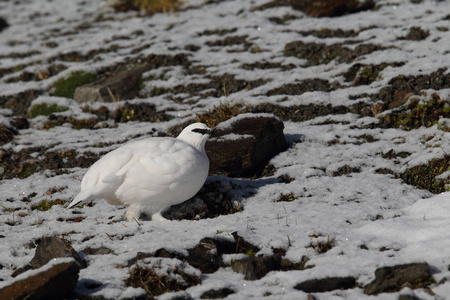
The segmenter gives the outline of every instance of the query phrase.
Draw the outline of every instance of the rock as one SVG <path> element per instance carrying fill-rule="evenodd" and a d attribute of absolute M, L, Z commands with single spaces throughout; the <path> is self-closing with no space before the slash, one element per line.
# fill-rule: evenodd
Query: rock
<path fill-rule="evenodd" d="M 129 70 L 118 69 L 109 77 L 76 88 L 74 94 L 74 100 L 79 103 L 106 102 L 113 102 L 114 100 L 110 93 L 110 90 L 116 101 L 135 98 L 137 96 L 139 89 L 139 85 L 141 81 L 142 73 L 148 68 L 144 66 L 139 66 Z"/>
<path fill-rule="evenodd" d="M 30 264 L 33 268 L 37 268 L 42 266 L 52 259 L 62 257 L 73 257 L 80 266 L 84 268 L 86 267 L 86 263 L 72 247 L 69 242 L 56 236 L 42 238 L 36 248 L 35 256 L 33 258 L 30 262 Z"/>
<path fill-rule="evenodd" d="M 420 298 L 414 295 L 410 295 L 402 294 L 403 295 L 399 295 L 397 299 L 398 300 L 420 300 Z"/>
<path fill-rule="evenodd" d="M 8 143 L 13 140 L 15 134 L 16 135 L 18 133 L 16 129 L 9 126 L 7 126 L 2 123 L 0 123 L 0 145 L 2 145 Z"/>
<path fill-rule="evenodd" d="M 372 9 L 374 6 L 374 2 L 371 0 L 362 1 L 352 0 L 291 0 L 289 2 L 292 8 L 303 11 L 303 12 L 312 17 L 331 17 L 342 16 L 340 15 L 355 13 L 360 11 Z"/>
<path fill-rule="evenodd" d="M 5 29 L 5 28 L 9 26 L 9 25 L 6 21 L 6 20 L 0 17 L 0 32 Z"/>
<path fill-rule="evenodd" d="M 106 247 L 102 246 L 97 248 L 86 247 L 84 250 L 80 251 L 81 252 L 85 255 L 103 255 L 113 253 L 113 251 Z"/>
<path fill-rule="evenodd" d="M 16 129 L 20 130 L 24 129 L 28 129 L 30 124 L 28 120 L 28 119 L 21 117 L 15 117 L 11 120 L 10 124 L 16 128 Z"/>
<path fill-rule="evenodd" d="M 8 108 L 12 110 L 14 115 L 17 116 L 26 117 L 28 113 L 28 109 L 31 102 L 44 92 L 40 90 L 29 89 L 19 93 L 10 95 L 0 95 L 0 108 Z"/>
<path fill-rule="evenodd" d="M 264 277 L 267 273 L 271 271 L 280 270 L 281 266 L 281 254 L 274 254 L 276 255 L 265 256 L 259 257 L 251 256 L 233 261 L 231 264 L 232 269 L 236 272 L 241 273 L 245 275 L 244 279 L 249 280 L 256 280 Z"/>
<path fill-rule="evenodd" d="M 232 289 L 225 287 L 226 288 L 215 289 L 209 290 L 203 293 L 200 297 L 202 299 L 221 299 L 225 298 L 229 295 L 234 293 L 236 292 Z"/>
<path fill-rule="evenodd" d="M 204 238 L 193 248 L 188 250 L 189 256 L 185 259 L 189 264 L 205 273 L 212 273 L 218 270 L 223 265 L 222 258 L 222 254 L 245 253 L 255 253 L 259 251 L 259 248 L 247 242 L 234 231 L 233 236 L 236 242 L 223 239 Z"/>
<path fill-rule="evenodd" d="M 375 278 L 365 289 L 364 293 L 370 295 L 376 295 L 385 292 L 395 292 L 400 290 L 406 283 L 412 288 L 423 287 L 432 280 L 429 270 L 429 267 L 427 263 L 412 263 L 410 264 L 398 265 L 390 267 L 386 267 L 378 268 L 375 272 Z"/>
<path fill-rule="evenodd" d="M 152 253 L 148 253 L 138 252 L 135 258 L 129 259 L 127 266 L 129 267 L 135 264 L 136 262 L 149 257 L 156 257 L 175 258 L 187 263 L 198 269 L 203 273 L 212 273 L 216 271 L 221 267 L 224 266 L 222 259 L 222 254 L 247 253 L 255 253 L 259 251 L 259 248 L 247 242 L 236 233 L 232 233 L 236 241 L 231 241 L 226 239 L 216 238 L 209 238 L 209 237 L 201 239 L 195 247 L 187 249 L 188 255 L 186 256 L 182 254 L 161 248 Z"/>
<path fill-rule="evenodd" d="M 86 268 L 86 261 L 82 259 L 76 251 L 72 247 L 69 242 L 60 238 L 56 236 L 52 236 L 50 237 L 45 237 L 41 239 L 36 248 L 35 255 L 28 265 L 22 268 L 17 269 L 12 275 L 14 277 L 26 271 L 26 270 L 39 268 L 43 266 L 53 259 L 58 258 L 72 257 L 79 264 L 81 268 Z"/>
<path fill-rule="evenodd" d="M 78 280 L 78 275 L 80 268 L 79 264 L 73 259 L 58 259 L 36 270 L 30 271 L 28 277 L 26 273 L 21 276 L 8 285 L 0 289 L 0 299 L 7 299 L 11 300 L 20 299 L 64 299 L 71 294 L 75 287 Z"/>
<path fill-rule="evenodd" d="M 218 250 L 214 239 L 208 238 L 204 238 L 193 248 L 188 250 L 189 255 L 186 259 L 190 265 L 202 271 L 202 273 L 213 273 L 218 270 L 221 264 L 221 254 Z"/>
<path fill-rule="evenodd" d="M 287 144 L 283 132 L 284 125 L 280 120 L 267 114 L 243 114 L 224 122 L 220 123 L 206 145 L 206 151 L 210 161 L 210 174 L 221 174 L 232 177 L 248 177 L 259 176 L 270 159 L 287 148 Z"/>
<path fill-rule="evenodd" d="M 234 252 L 229 252 L 229 254 L 234 253 L 247 253 L 250 251 L 254 254 L 261 250 L 260 249 L 260 248 L 252 244 L 247 241 L 236 232 L 232 232 L 232 235 L 236 242 L 236 244 Z"/>
<path fill-rule="evenodd" d="M 356 286 L 356 279 L 352 277 L 326 277 L 328 278 L 317 279 L 313 279 L 302 282 L 293 287 L 296 289 L 303 291 L 307 293 L 315 293 L 326 292 L 341 289 L 348 289 L 352 288 Z"/>
<path fill-rule="evenodd" d="M 308 266 L 308 267 L 305 266 L 309 259 L 307 256 L 302 256 L 302 258 L 300 262 L 293 262 L 288 259 L 283 259 L 281 262 L 281 266 L 280 270 L 282 271 L 299 270 L 304 270 L 308 268 L 312 268 L 312 266 Z"/>

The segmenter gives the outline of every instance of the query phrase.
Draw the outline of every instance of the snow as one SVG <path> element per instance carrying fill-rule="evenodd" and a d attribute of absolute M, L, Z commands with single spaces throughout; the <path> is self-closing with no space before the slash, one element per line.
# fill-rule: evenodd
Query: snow
<path fill-rule="evenodd" d="M 261 248 L 260 254 L 272 253 L 272 248 L 286 248 L 286 258 L 298 263 L 305 254 L 310 259 L 306 265 L 315 267 L 303 271 L 271 272 L 259 280 L 247 281 L 228 267 L 202 277 L 202 284 L 188 288 L 185 292 L 169 293 L 158 298 L 166 299 L 187 293 L 197 300 L 206 290 L 227 287 L 236 290 L 226 299 L 290 299 L 305 298 L 307 294 L 292 288 L 298 283 L 309 279 L 333 276 L 354 276 L 362 286 L 372 281 L 377 267 L 427 261 L 437 282 L 448 280 L 431 287 L 436 296 L 431 296 L 422 289 L 412 291 L 408 288 L 392 294 L 381 294 L 376 299 L 397 299 L 400 294 L 413 294 L 422 299 L 445 299 L 450 293 L 450 255 L 450 193 L 435 195 L 407 184 L 393 175 L 374 173 L 377 168 L 388 168 L 398 173 L 450 152 L 449 133 L 437 130 L 437 126 L 410 131 L 365 127 L 378 122 L 377 118 L 349 114 L 328 115 L 301 122 L 285 121 L 284 133 L 291 147 L 270 160 L 276 170 L 274 176 L 257 179 L 243 179 L 214 176 L 207 179 L 229 181 L 234 197 L 245 209 L 236 214 L 195 221 L 145 222 L 139 224 L 122 221 L 126 209 L 98 201 L 95 206 L 67 210 L 59 204 L 44 212 L 30 209 L 42 200 L 64 199 L 68 204 L 79 191 L 80 180 L 87 170 L 79 168 L 68 169 L 66 174 L 57 175 L 51 170 L 36 173 L 24 179 L 17 178 L 0 181 L 0 278 L 3 286 L 13 281 L 11 273 L 31 260 L 35 250 L 28 245 L 45 235 L 65 236 L 77 251 L 103 246 L 112 249 L 114 254 L 87 256 L 89 267 L 81 270 L 76 292 L 113 299 L 136 297 L 145 291 L 125 286 L 124 279 L 128 277 L 129 269 L 116 267 L 135 257 L 137 252 L 152 252 L 162 248 L 184 253 L 205 237 L 222 237 L 231 239 L 231 233 L 236 231 L 245 239 Z M 355 103 L 348 95 L 377 93 L 394 77 L 427 74 L 449 66 L 449 32 L 437 28 L 447 26 L 450 7 L 446 1 L 422 1 L 418 5 L 406 0 L 381 0 L 376 2 L 378 9 L 335 18 L 311 18 L 288 7 L 278 7 L 261 11 L 251 9 L 268 1 L 223 1 L 206 4 L 201 1 L 187 0 L 185 5 L 195 7 L 179 12 L 144 17 L 135 12 L 116 14 L 103 1 L 58 1 L 0 1 L 0 14 L 11 25 L 0 33 L 0 70 L 25 64 L 27 71 L 46 69 L 58 55 L 75 51 L 86 54 L 91 50 L 106 49 L 113 44 L 119 45 L 119 50 L 98 54 L 95 59 L 77 62 L 62 62 L 68 69 L 46 80 L 6 83 L 4 79 L 20 76 L 21 71 L 11 73 L 0 80 L 0 97 L 36 88 L 47 90 L 55 80 L 65 77 L 75 70 L 94 71 L 135 57 L 133 50 L 149 43 L 138 55 L 187 53 L 192 64 L 205 66 L 209 75 L 232 74 L 243 80 L 270 79 L 266 84 L 254 89 L 246 89 L 217 98 L 182 95 L 182 102 L 176 102 L 160 96 L 131 101 L 154 103 L 159 110 L 172 109 L 173 120 L 159 123 L 137 122 L 119 123 L 117 127 L 92 130 L 78 130 L 60 126 L 47 130 L 41 129 L 39 118 L 2 148 L 16 151 L 36 147 L 46 147 L 50 151 L 76 151 L 80 155 L 88 152 L 103 154 L 114 149 L 135 136 L 153 136 L 225 101 L 253 105 L 267 102 L 283 106 L 315 104 L 350 106 Z M 328 64 L 306 67 L 306 60 L 283 56 L 284 44 L 296 40 L 329 44 L 346 41 L 345 47 L 352 48 L 351 41 L 380 44 L 388 48 L 358 58 L 357 64 L 404 63 L 401 67 L 388 67 L 381 71 L 378 80 L 367 86 L 343 88 L 329 93 L 317 91 L 296 95 L 264 96 L 267 91 L 291 83 L 317 78 L 341 82 L 350 65 L 333 61 Z M 148 71 L 145 75 L 165 78 L 144 82 L 144 92 L 156 87 L 168 88 L 183 84 L 206 82 L 202 76 L 185 74 L 183 67 L 175 66 Z M 96 117 L 82 112 L 78 104 L 72 100 L 50 96 L 47 92 L 32 103 L 54 103 L 70 108 L 61 114 L 79 118 Z M 222 47 L 206 47 L 205 42 L 248 34 L 247 40 L 262 51 L 238 52 L 245 47 L 241 44 Z M 297 31 L 319 30 L 323 28 L 361 31 L 356 37 L 320 39 L 312 35 L 304 36 Z M 317 299 L 374 299 L 363 294 L 363 288 L 317 294 Z M 296 67 L 288 71 L 265 69 L 244 70 L 240 65 L 254 62 L 275 62 Z M 430 31 L 430 36 L 421 41 L 399 40 L 414 26 Z M 328 237 L 335 238 L 335 247 L 319 255 L 309 244 Z M 407 151 L 411 156 L 386 160 L 381 155 L 392 149 L 396 152 Z M 279 25 L 269 21 L 268 17 L 282 17 L 287 14 L 300 17 Z M 224 36 L 200 34 L 206 30 L 237 28 Z M 360 171 L 339 176 L 332 175 L 346 164 Z M 12 114 L 10 109 L 0 109 L 0 123 L 8 124 Z M 92 291 L 83 284 L 93 280 L 104 283 L 102 287 Z M 299 197 L 291 202 L 276 202 L 282 193 Z M 58 218 L 67 219 L 83 215 L 84 220 L 78 223 L 60 222 Z M 276 177 L 286 174 L 294 179 L 291 183 L 279 182 Z M 10 57 L 11 52 L 26 54 L 30 49 L 38 53 L 21 57 Z M 183 49 L 188 44 L 200 46 L 197 52 L 188 52 Z M 375 141 L 366 142 L 358 137 L 371 134 Z M 437 91 L 442 96 L 449 96 L 450 89 Z M 240 255 L 226 255 L 225 261 L 236 259 Z M 53 187 L 63 188 L 52 194 L 46 193 Z M 52 48 L 44 45 L 50 41 L 58 44 Z M 218 125 L 225 129 L 233 120 Z M 116 104 L 102 104 L 113 110 Z M 97 148 L 100 141 L 109 146 Z M 131 39 L 114 39 L 125 35 Z M 140 29 L 143 35 L 132 35 Z M 436 91 L 427 89 L 428 96 Z M 366 97 L 357 101 L 372 101 Z M 31 202 L 21 201 L 27 196 Z M 6 223 L 17 222 L 15 227 Z"/>

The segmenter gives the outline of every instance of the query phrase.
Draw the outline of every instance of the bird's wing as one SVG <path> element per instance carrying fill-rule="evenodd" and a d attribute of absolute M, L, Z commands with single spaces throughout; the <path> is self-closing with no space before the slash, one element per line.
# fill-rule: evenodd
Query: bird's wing
<path fill-rule="evenodd" d="M 123 183 L 117 192 L 125 204 L 129 204 L 140 199 L 146 199 L 160 195 L 172 189 L 175 183 L 185 180 L 190 176 L 195 176 L 192 172 L 198 154 L 196 149 L 183 142 L 170 138 L 169 142 L 156 145 L 159 147 L 150 147 L 136 155 L 137 160 L 133 164 L 128 170 Z M 170 143 L 170 147 L 165 147 L 169 145 Z"/>
<path fill-rule="evenodd" d="M 120 202 L 114 195 L 114 193 L 123 182 L 123 175 L 132 165 L 134 156 L 132 150 L 125 148 L 119 148 L 109 153 L 93 164 L 83 178 L 81 185 L 81 191 L 69 205 L 68 209 L 82 202 L 88 201 L 97 198 L 103 198 L 107 200 L 112 204 L 120 204 Z"/>

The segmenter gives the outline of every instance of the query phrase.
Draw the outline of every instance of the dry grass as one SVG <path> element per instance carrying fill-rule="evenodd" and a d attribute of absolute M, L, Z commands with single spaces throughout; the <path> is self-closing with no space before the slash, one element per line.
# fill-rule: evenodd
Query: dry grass
<path fill-rule="evenodd" d="M 160 12 L 164 12 L 164 13 L 176 10 L 184 3 L 178 0 L 119 0 L 114 2 L 112 5 L 116 11 L 126 11 L 133 10 L 144 11 L 148 14 L 152 14 Z"/>
<path fill-rule="evenodd" d="M 203 114 L 197 114 L 197 119 L 195 121 L 205 123 L 208 127 L 212 128 L 216 126 L 220 123 L 240 114 L 247 112 L 250 110 L 248 106 L 244 106 L 243 104 L 239 104 L 231 105 L 226 102 L 222 102 L 209 111 Z"/>
<path fill-rule="evenodd" d="M 149 296 L 154 297 L 158 296 L 167 292 L 184 290 L 191 286 L 202 283 L 199 277 L 185 273 L 178 267 L 176 265 L 170 273 L 181 276 L 182 280 L 181 281 L 177 280 L 172 276 L 157 271 L 158 266 L 154 267 L 147 267 L 136 265 L 131 269 L 129 278 L 124 281 L 127 286 L 137 287 L 141 287 L 147 292 Z"/>

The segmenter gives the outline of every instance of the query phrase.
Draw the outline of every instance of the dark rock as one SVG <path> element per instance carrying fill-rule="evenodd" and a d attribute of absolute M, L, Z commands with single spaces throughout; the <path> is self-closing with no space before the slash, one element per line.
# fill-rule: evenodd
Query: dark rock
<path fill-rule="evenodd" d="M 401 39 L 417 41 L 423 40 L 427 38 L 430 34 L 430 33 L 427 29 L 426 31 L 422 29 L 419 27 L 411 27 L 407 35 L 401 38 Z"/>
<path fill-rule="evenodd" d="M 335 290 L 340 289 L 348 289 L 352 288 L 356 286 L 356 279 L 352 277 L 329 277 L 321 279 L 313 279 L 302 282 L 293 287 L 296 289 L 303 291 L 307 293 L 315 293 L 326 292 Z"/>
<path fill-rule="evenodd" d="M 450 86 L 450 73 L 448 73 L 446 68 L 442 68 L 434 72 L 426 75 L 408 76 L 400 75 L 391 79 L 388 86 L 383 87 L 378 94 L 373 95 L 372 98 L 376 100 L 382 100 L 384 104 L 383 110 L 390 109 L 398 107 L 398 102 L 403 103 L 413 94 L 419 94 L 419 91 L 429 89 L 439 90 L 449 88 Z"/>
<path fill-rule="evenodd" d="M 366 10 L 372 9 L 374 6 L 374 1 L 372 0 L 361 1 L 353 0 L 273 0 L 254 9 L 258 10 L 262 10 L 274 7 L 281 6 L 290 6 L 295 9 L 303 11 L 306 14 L 312 17 L 335 17 L 347 14 L 355 13 Z"/>
<path fill-rule="evenodd" d="M 336 176 L 341 176 L 350 174 L 355 173 L 359 173 L 362 171 L 360 167 L 352 167 L 346 164 L 338 169 L 339 170 L 333 171 L 331 172 L 333 176 L 338 177 Z"/>
<path fill-rule="evenodd" d="M 232 235 L 236 242 L 235 251 L 236 252 L 228 252 L 229 254 L 234 253 L 247 253 L 250 251 L 254 254 L 261 250 L 260 249 L 260 248 L 250 243 L 243 238 L 244 237 L 239 236 L 237 232 L 233 232 Z"/>
<path fill-rule="evenodd" d="M 168 115 L 161 111 L 157 111 L 156 106 L 150 103 L 143 103 L 131 104 L 127 102 L 114 112 L 113 117 L 116 122 L 121 122 L 136 121 L 157 123 L 158 122 L 167 121 L 173 118 L 172 116 Z"/>
<path fill-rule="evenodd" d="M 398 265 L 390 267 L 386 267 L 378 268 L 375 272 L 375 280 L 370 283 L 365 289 L 365 294 L 374 295 L 385 292 L 395 292 L 400 290 L 407 283 L 412 288 L 421 287 L 425 286 L 427 282 L 429 283 L 432 279 L 429 271 L 429 267 L 427 263 L 412 263 L 410 264 Z"/>
<path fill-rule="evenodd" d="M 26 129 L 28 129 L 30 124 L 28 120 L 28 119 L 21 117 L 15 117 L 11 120 L 10 124 L 19 130 Z"/>
<path fill-rule="evenodd" d="M 268 272 L 273 271 L 280 270 L 281 266 L 281 254 L 274 254 L 276 255 L 265 256 L 259 257 L 251 256 L 233 261 L 231 264 L 232 269 L 236 272 L 241 273 L 245 275 L 244 279 L 249 280 L 256 280 L 261 278 L 265 276 Z"/>
<path fill-rule="evenodd" d="M 221 254 L 218 250 L 214 239 L 208 238 L 204 238 L 193 248 L 188 250 L 189 255 L 186 259 L 190 265 L 202 271 L 202 273 L 212 273 L 218 270 L 221 264 Z"/>
<path fill-rule="evenodd" d="M 29 106 L 31 102 L 44 92 L 40 90 L 27 90 L 17 94 L 0 96 L 0 108 L 8 108 L 12 110 L 15 116 L 27 117 L 27 115 Z"/>
<path fill-rule="evenodd" d="M 189 293 L 182 291 L 184 292 L 177 292 L 174 296 L 169 299 L 171 300 L 191 300 L 193 299 L 191 295 Z M 145 300 L 148 298 L 143 299 Z"/>
<path fill-rule="evenodd" d="M 170 88 L 155 87 L 150 93 L 150 96 L 155 96 L 168 93 L 177 94 L 188 94 L 191 96 L 197 96 L 201 98 L 214 97 L 218 98 L 225 96 L 244 90 L 251 90 L 264 84 L 268 81 L 264 79 L 258 79 L 253 81 L 238 79 L 233 75 L 228 74 L 224 74 L 219 76 L 214 76 L 210 75 L 203 77 L 210 82 L 198 83 L 192 83 L 180 85 Z M 205 71 L 203 66 L 193 66 L 187 71 L 190 73 L 199 73 L 201 74 Z"/>
<path fill-rule="evenodd" d="M 13 140 L 15 134 L 16 136 L 17 132 L 15 129 L 15 128 L 8 126 L 5 125 L 0 123 L 0 145 L 2 145 L 8 143 L 12 140 Z"/>
<path fill-rule="evenodd" d="M 81 268 L 85 268 L 87 266 L 86 263 L 72 247 L 68 241 L 62 239 L 55 236 L 50 237 L 45 237 L 41 239 L 37 246 L 35 251 L 35 255 L 28 265 L 23 267 L 16 270 L 12 275 L 14 277 L 26 271 L 26 270 L 39 268 L 45 265 L 51 260 L 55 258 L 59 258 L 72 257 L 79 264 Z"/>
<path fill-rule="evenodd" d="M 6 21 L 6 20 L 0 17 L 0 32 L 5 29 L 5 28 L 9 26 L 9 25 Z"/>
<path fill-rule="evenodd" d="M 204 185 L 196 195 L 190 199 L 180 204 L 173 206 L 163 213 L 163 217 L 173 220 L 195 220 L 211 218 L 215 218 L 221 215 L 227 215 L 237 213 L 243 211 L 242 199 L 255 193 L 250 189 L 243 193 L 237 198 L 234 189 L 236 188 L 231 181 L 216 180 L 209 178 Z"/>
<path fill-rule="evenodd" d="M 345 14 L 349 14 L 371 9 L 374 7 L 374 2 L 370 0 L 363 1 L 351 0 L 291 0 L 290 3 L 293 8 L 302 11 L 308 15 L 312 17 L 333 17 L 340 16 Z"/>
<path fill-rule="evenodd" d="M 414 295 L 408 295 L 402 294 L 404 295 L 399 295 L 397 299 L 398 300 L 420 300 L 420 298 Z"/>
<path fill-rule="evenodd" d="M 285 107 L 270 103 L 263 103 L 252 108 L 253 112 L 271 113 L 283 120 L 290 120 L 296 122 L 300 122 L 313 119 L 319 116 L 342 114 L 350 113 L 358 114 L 362 116 L 367 116 L 372 115 L 368 105 L 363 102 L 359 102 L 348 107 L 340 105 L 336 106 L 332 106 L 331 104 L 323 105 L 319 104 L 295 105 L 289 107 Z"/>
<path fill-rule="evenodd" d="M 114 100 L 113 95 L 117 101 L 122 100 L 135 98 L 137 96 L 139 89 L 139 85 L 141 81 L 142 73 L 149 68 L 141 65 L 129 70 L 124 70 L 119 68 L 107 78 L 75 88 L 74 100 L 80 103 L 105 102 L 113 102 Z"/>
<path fill-rule="evenodd" d="M 18 134 L 18 130 L 21 129 L 25 129 L 29 127 L 29 123 L 27 119 L 25 118 L 19 117 L 15 117 L 9 120 L 9 124 L 6 124 L 0 123 L 0 145 L 6 144 L 12 140 L 13 140 L 14 136 Z"/>
<path fill-rule="evenodd" d="M 37 268 L 42 266 L 51 260 L 55 258 L 64 257 L 73 257 L 77 263 L 79 263 L 82 268 L 86 267 L 86 263 L 72 247 L 69 242 L 56 236 L 42 238 L 36 248 L 35 256 L 33 258 L 30 262 L 30 264 L 33 268 Z"/>
<path fill-rule="evenodd" d="M 163 248 L 161 248 L 152 253 L 148 253 L 140 252 L 137 253 L 136 257 L 133 258 L 129 260 L 127 266 L 129 267 L 135 264 L 136 262 L 149 257 L 156 257 L 171 258 L 175 258 L 183 261 L 187 258 L 184 255 L 176 252 L 172 252 Z"/>
<path fill-rule="evenodd" d="M 342 87 L 337 81 L 331 83 L 327 80 L 315 78 L 316 79 L 308 79 L 301 82 L 297 83 L 286 84 L 278 88 L 272 89 L 267 92 L 267 96 L 280 95 L 300 95 L 306 92 L 318 91 L 322 91 L 329 92 L 338 89 Z"/>
<path fill-rule="evenodd" d="M 103 255 L 113 253 L 113 251 L 107 247 L 101 246 L 102 247 L 96 248 L 87 247 L 83 250 L 79 252 L 81 252 L 86 255 Z"/>
<path fill-rule="evenodd" d="M 247 242 L 242 238 L 237 235 L 237 233 L 233 233 L 234 237 L 237 241 L 231 241 L 226 239 L 216 238 L 202 238 L 194 248 L 187 249 L 188 256 L 175 252 L 170 251 L 163 248 L 159 249 L 152 253 L 148 253 L 138 252 L 135 258 L 129 260 L 127 266 L 129 267 L 135 264 L 136 262 L 149 257 L 156 257 L 175 258 L 185 262 L 205 273 L 212 273 L 216 271 L 224 265 L 222 259 L 222 254 L 245 253 L 255 253 L 259 251 L 259 248 Z"/>
<path fill-rule="evenodd" d="M 210 161 L 210 174 L 221 174 L 232 177 L 248 177 L 259 176 L 270 159 L 288 147 L 283 134 L 284 124 L 274 117 L 249 115 L 248 119 L 241 116 L 234 122 L 227 121 L 228 127 L 222 127 L 218 125 L 213 136 L 206 145 L 206 151 Z M 243 138 L 233 139 L 220 139 L 227 134 L 243 135 Z"/>
<path fill-rule="evenodd" d="M 71 294 L 75 287 L 78 280 L 78 275 L 80 268 L 79 264 L 74 260 L 69 261 L 54 263 L 49 267 L 45 266 L 33 272 L 33 275 L 31 275 L 22 279 L 17 279 L 8 285 L 0 289 L 0 299 L 8 299 L 12 300 L 19 299 L 64 299 Z"/>
<path fill-rule="evenodd" d="M 311 268 L 312 266 L 305 267 L 307 266 L 305 266 L 309 259 L 307 256 L 302 256 L 302 258 L 300 262 L 292 262 L 291 260 L 287 259 L 282 259 L 280 266 L 280 270 L 283 271 L 300 270 L 304 270 L 308 268 Z"/>
<path fill-rule="evenodd" d="M 327 64 L 333 60 L 335 60 L 340 63 L 353 63 L 358 57 L 369 54 L 375 51 L 385 50 L 385 47 L 369 43 L 360 44 L 353 48 L 348 48 L 348 46 L 342 43 L 337 43 L 329 45 L 322 43 L 316 43 L 314 42 L 308 43 L 301 41 L 293 41 L 286 44 L 284 50 L 284 55 L 287 56 L 296 56 L 295 57 L 308 60 L 305 66 L 312 66 L 322 64 Z"/>
<path fill-rule="evenodd" d="M 234 293 L 236 292 L 232 289 L 225 287 L 226 288 L 215 289 L 209 290 L 203 293 L 200 297 L 202 299 L 221 299 L 225 298 L 229 295 Z"/>
<path fill-rule="evenodd" d="M 194 248 L 188 249 L 189 256 L 185 258 L 186 262 L 202 271 L 204 273 L 212 273 L 218 270 L 223 265 L 222 258 L 222 254 L 245 253 L 251 253 L 253 254 L 259 251 L 259 248 L 246 241 L 235 232 L 233 234 L 235 242 L 223 239 L 203 238 Z"/>

